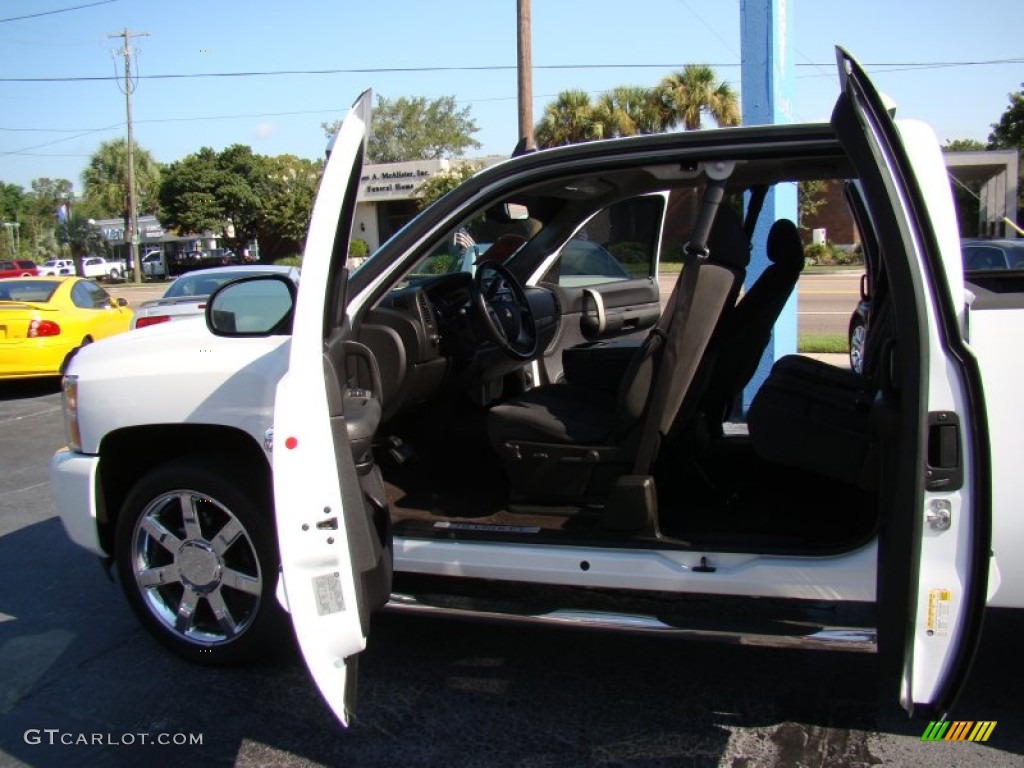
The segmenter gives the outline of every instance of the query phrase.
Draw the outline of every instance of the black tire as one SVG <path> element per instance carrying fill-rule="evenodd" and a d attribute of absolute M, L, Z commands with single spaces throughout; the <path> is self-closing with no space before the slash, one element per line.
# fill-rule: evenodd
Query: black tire
<path fill-rule="evenodd" d="M 136 484 L 122 506 L 116 529 L 116 564 L 122 587 L 137 618 L 158 641 L 186 660 L 211 665 L 236 665 L 260 660 L 283 648 L 290 634 L 288 618 L 274 597 L 279 561 L 267 488 L 242 471 L 222 464 L 212 457 L 198 457 L 190 461 L 175 461 L 154 469 Z"/>
<path fill-rule="evenodd" d="M 118 280 L 120 277 L 120 271 L 116 268 L 112 268 L 109 274 L 109 280 L 114 281 Z"/>

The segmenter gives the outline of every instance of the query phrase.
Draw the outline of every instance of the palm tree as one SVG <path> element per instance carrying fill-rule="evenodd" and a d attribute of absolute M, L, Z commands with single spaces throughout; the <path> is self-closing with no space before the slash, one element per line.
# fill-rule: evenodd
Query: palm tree
<path fill-rule="evenodd" d="M 127 142 L 124 138 L 101 143 L 92 155 L 86 168 L 81 174 L 86 198 L 100 207 L 101 215 L 114 216 L 124 213 L 128 207 L 127 156 Z M 160 166 L 148 151 L 135 144 L 133 156 L 137 203 L 141 211 L 151 213 L 157 211 L 157 195 L 160 178 Z"/>
<path fill-rule="evenodd" d="M 655 90 L 646 87 L 626 85 L 617 87 L 602 95 L 594 109 L 595 120 L 603 125 L 605 137 L 655 133 L 661 130 L 660 116 Z"/>
<path fill-rule="evenodd" d="M 535 128 L 535 140 L 538 147 L 542 148 L 558 146 L 594 140 L 605 136 L 605 126 L 596 119 L 594 108 L 587 93 L 581 90 L 570 89 L 559 93 L 554 102 L 547 105 L 541 120 Z"/>
<path fill-rule="evenodd" d="M 74 261 L 76 274 L 84 277 L 83 258 L 87 255 L 105 255 L 106 245 L 99 232 L 93 224 L 79 217 L 72 217 L 65 220 L 59 227 L 59 233 L 61 241 L 67 243 L 71 256 Z"/>
<path fill-rule="evenodd" d="M 127 166 L 127 139 L 116 139 L 102 143 L 91 156 L 82 176 L 85 200 L 90 210 L 100 216 L 108 217 L 123 216 L 126 241 L 131 236 L 130 229 L 128 177 Z M 160 166 L 149 152 L 134 145 L 133 160 L 136 188 L 136 199 L 139 210 L 152 213 L 157 211 L 160 176 Z"/>
<path fill-rule="evenodd" d="M 718 126 L 738 125 L 740 121 L 738 99 L 734 90 L 724 81 L 716 83 L 716 76 L 711 67 L 704 65 L 686 65 L 683 70 L 674 72 L 662 79 L 657 89 L 661 115 L 661 125 L 664 130 L 681 125 L 687 130 L 700 129 L 702 115 L 710 116 Z"/>

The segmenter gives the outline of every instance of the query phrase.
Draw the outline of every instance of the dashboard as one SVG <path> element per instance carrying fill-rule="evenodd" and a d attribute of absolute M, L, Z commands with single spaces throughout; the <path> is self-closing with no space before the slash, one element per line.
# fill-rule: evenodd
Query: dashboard
<path fill-rule="evenodd" d="M 474 293 L 473 278 L 468 272 L 416 278 L 391 291 L 366 315 L 360 325 L 359 341 L 372 349 L 380 370 L 382 387 L 383 421 L 426 402 L 450 386 L 473 391 L 525 365 L 505 355 L 486 333 L 473 300 Z M 529 309 L 538 338 L 537 357 L 541 356 L 554 337 L 558 327 L 560 311 L 555 295 L 544 287 L 525 288 Z M 491 306 L 513 303 L 514 299 L 509 287 L 500 284 L 485 286 Z"/>

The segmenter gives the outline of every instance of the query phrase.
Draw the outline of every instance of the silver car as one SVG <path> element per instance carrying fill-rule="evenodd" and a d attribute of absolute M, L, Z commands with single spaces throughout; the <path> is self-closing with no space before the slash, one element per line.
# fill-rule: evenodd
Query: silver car
<path fill-rule="evenodd" d="M 298 284 L 300 271 L 298 267 L 271 265 L 237 265 L 197 270 L 186 273 L 174 280 L 161 298 L 142 303 L 136 311 L 131 324 L 133 330 L 157 324 L 200 316 L 204 313 L 207 298 L 219 286 L 231 280 L 258 274 L 285 274 Z"/>

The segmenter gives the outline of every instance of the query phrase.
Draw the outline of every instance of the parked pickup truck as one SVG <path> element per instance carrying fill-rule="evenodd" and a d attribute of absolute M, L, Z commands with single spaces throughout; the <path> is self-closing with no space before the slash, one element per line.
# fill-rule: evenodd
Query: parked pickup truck
<path fill-rule="evenodd" d="M 103 257 L 97 256 L 85 256 L 82 261 L 83 276 L 89 278 L 102 279 L 115 281 L 121 279 L 125 273 L 125 262 L 122 260 L 108 260 Z"/>
<path fill-rule="evenodd" d="M 43 276 L 75 275 L 75 265 L 73 260 L 69 259 L 49 259 L 39 266 L 37 271 L 38 275 Z"/>
<path fill-rule="evenodd" d="M 138 620 L 165 646 L 196 662 L 237 662 L 274 649 L 289 616 L 314 680 L 341 722 L 350 718 L 355 657 L 366 647 L 370 614 L 378 608 L 724 639 L 729 641 L 880 653 L 881 690 L 908 711 L 944 717 L 966 679 L 987 606 L 1024 607 L 1021 357 L 1010 353 L 1024 336 L 1024 295 L 1013 282 L 965 286 L 954 208 L 939 143 L 927 125 L 893 119 L 861 68 L 840 50 L 841 92 L 830 122 L 649 135 L 528 153 L 482 171 L 420 214 L 351 274 L 345 264 L 372 96 L 358 99 L 331 145 L 306 239 L 301 287 L 276 274 L 228 282 L 210 297 L 203 320 L 153 326 L 87 346 L 73 359 L 63 381 L 68 446 L 53 457 L 50 477 L 57 508 L 70 539 L 112 564 Z M 873 271 L 872 315 L 862 374 L 781 352 L 745 414 L 734 411 L 805 261 L 795 223 L 772 212 L 800 181 L 840 182 Z M 677 286 L 662 304 L 656 275 L 667 210 L 688 246 Z M 507 258 L 461 260 L 466 242 L 499 242 L 506 234 L 523 243 Z M 592 242 L 614 258 L 568 260 L 569 243 Z"/>
<path fill-rule="evenodd" d="M 125 264 L 123 260 L 108 260 L 103 257 L 90 255 L 82 258 L 82 276 L 95 279 L 118 280 L 124 276 L 125 270 Z M 72 275 L 76 274 L 75 260 L 70 259 L 50 259 L 38 268 L 38 275 Z"/>

